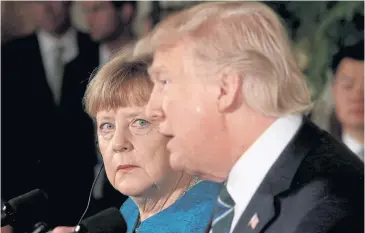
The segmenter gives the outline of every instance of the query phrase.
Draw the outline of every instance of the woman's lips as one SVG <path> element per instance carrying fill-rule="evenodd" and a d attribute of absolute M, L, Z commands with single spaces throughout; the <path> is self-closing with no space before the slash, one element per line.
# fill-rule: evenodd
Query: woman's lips
<path fill-rule="evenodd" d="M 117 170 L 119 171 L 126 172 L 133 170 L 135 168 L 137 168 L 137 166 L 133 165 L 122 165 L 118 166 Z"/>

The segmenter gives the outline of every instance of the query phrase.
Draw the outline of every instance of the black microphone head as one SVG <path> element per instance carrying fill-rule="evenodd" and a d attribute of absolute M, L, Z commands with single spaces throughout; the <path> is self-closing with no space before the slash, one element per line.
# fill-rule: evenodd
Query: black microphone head
<path fill-rule="evenodd" d="M 113 207 L 114 208 L 109 208 L 98 213 L 81 221 L 79 229 L 84 227 L 84 231 L 88 232 L 89 233 L 125 233 L 127 229 L 126 223 L 119 210 Z M 80 231 L 75 231 L 78 232 L 82 232 Z"/>
<path fill-rule="evenodd" d="M 41 190 L 37 189 L 29 192 L 18 197 L 12 199 L 8 202 L 14 211 L 14 221 L 13 219 L 15 225 L 21 225 L 23 226 L 32 225 L 40 221 L 44 221 L 48 214 L 48 197 L 46 193 Z"/>

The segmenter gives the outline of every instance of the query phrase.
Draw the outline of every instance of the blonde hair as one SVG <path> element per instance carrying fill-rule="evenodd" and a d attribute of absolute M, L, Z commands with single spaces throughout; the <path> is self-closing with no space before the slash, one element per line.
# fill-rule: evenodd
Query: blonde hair
<path fill-rule="evenodd" d="M 165 36 L 153 41 L 155 48 L 173 44 L 185 43 L 195 59 L 188 57 L 197 71 L 203 67 L 208 67 L 206 75 L 211 76 L 219 74 L 223 71 L 233 72 L 243 79 L 243 95 L 246 103 L 253 109 L 265 115 L 275 117 L 290 114 L 307 112 L 311 107 L 310 94 L 304 76 L 300 70 L 292 53 L 290 42 L 285 29 L 276 13 L 263 3 L 255 2 L 223 2 L 209 5 L 210 11 L 204 11 L 202 5 L 185 12 L 185 22 L 171 30 L 164 32 Z M 194 14 L 200 13 L 200 17 L 194 18 Z M 172 40 L 170 34 L 175 34 Z"/>
<path fill-rule="evenodd" d="M 83 102 L 84 101 L 85 111 L 94 119 L 98 111 L 113 109 L 120 107 L 135 106 L 143 106 L 147 104 L 149 97 L 153 88 L 153 84 L 147 72 L 148 67 L 151 58 L 149 56 L 136 58 L 132 57 L 132 50 L 122 50 L 117 54 L 98 71 L 91 79 L 86 90 Z"/>
<path fill-rule="evenodd" d="M 220 9 L 219 10 L 219 6 L 223 4 L 222 2 L 207 2 L 195 6 L 175 13 L 168 16 L 162 21 L 148 34 L 143 38 L 139 40 L 136 44 L 133 55 L 137 56 L 143 54 L 152 54 L 155 50 L 158 45 L 160 45 L 161 39 L 166 43 L 167 38 L 172 41 L 176 40 L 179 36 L 179 32 L 186 30 L 190 27 L 194 25 L 198 25 L 199 23 L 210 15 L 217 13 Z"/>

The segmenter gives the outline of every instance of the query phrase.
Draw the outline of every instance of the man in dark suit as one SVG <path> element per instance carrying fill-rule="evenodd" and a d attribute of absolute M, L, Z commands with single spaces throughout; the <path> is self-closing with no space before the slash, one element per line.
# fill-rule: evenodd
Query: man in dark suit
<path fill-rule="evenodd" d="M 332 64 L 332 70 L 334 74 L 333 87 L 332 89 L 335 103 L 335 110 L 331 116 L 330 121 L 330 133 L 341 141 L 362 160 L 364 160 L 364 41 L 362 40 L 353 45 L 341 48 L 338 53 L 334 56 Z"/>
<path fill-rule="evenodd" d="M 303 116 L 310 109 L 311 101 L 306 81 L 295 61 L 283 26 L 277 15 L 265 4 L 257 2 L 229 2 L 223 3 L 206 3 L 168 19 L 169 23 L 162 23 L 144 43 L 151 43 L 147 47 L 156 48 L 149 72 L 155 84 L 145 114 L 152 119 L 160 122 L 159 131 L 172 139 L 166 146 L 171 151 L 170 164 L 174 169 L 187 171 L 202 178 L 224 183 L 217 204 L 211 227 L 213 233 L 233 232 L 238 233 L 260 232 L 289 233 L 360 232 L 364 232 L 364 165 L 352 152 L 325 132 L 320 130 Z"/>
<path fill-rule="evenodd" d="M 29 5 L 34 11 L 38 28 L 35 33 L 12 41 L 4 45 L 1 50 L 2 62 L 2 194 L 4 199 L 9 199 L 36 188 L 44 189 L 49 196 L 51 216 L 49 220 L 51 225 L 69 225 L 76 224 L 86 206 L 93 179 L 93 168 L 96 163 L 96 150 L 94 141 L 92 120 L 83 112 L 82 100 L 89 76 L 98 65 L 98 47 L 88 36 L 72 28 L 70 17 L 70 2 L 34 2 Z"/>
<path fill-rule="evenodd" d="M 99 61 L 100 65 L 105 64 L 113 54 L 124 46 L 134 42 L 135 38 L 135 34 L 133 30 L 133 21 L 137 12 L 137 1 L 88 1 L 82 3 L 86 16 L 86 21 L 89 27 L 89 34 L 94 41 L 100 44 L 99 49 Z"/>

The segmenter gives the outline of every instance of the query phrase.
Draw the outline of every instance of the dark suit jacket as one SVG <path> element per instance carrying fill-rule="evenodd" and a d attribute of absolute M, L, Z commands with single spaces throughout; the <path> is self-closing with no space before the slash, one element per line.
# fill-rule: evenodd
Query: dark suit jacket
<path fill-rule="evenodd" d="M 1 54 L 2 110 L 2 198 L 9 199 L 36 188 L 44 189 L 49 195 L 51 215 L 51 224 L 68 225 L 76 224 L 86 206 L 89 192 L 93 179 L 93 168 L 96 162 L 96 152 L 93 125 L 91 120 L 83 110 L 82 100 L 89 76 L 98 65 L 98 46 L 90 40 L 86 34 L 78 32 L 77 37 L 79 49 L 79 55 L 65 66 L 60 106 L 55 105 L 47 82 L 40 51 L 39 43 L 36 34 L 17 39 L 2 46 Z"/>
<path fill-rule="evenodd" d="M 299 131 L 279 157 L 266 176 L 242 215 L 233 232 L 238 233 L 264 232 L 269 233 L 322 233 L 359 232 L 364 232 L 364 164 L 347 148 L 327 133 L 322 131 L 306 119 Z M 260 221 L 253 230 L 250 226 L 249 222 L 256 213 Z"/>
<path fill-rule="evenodd" d="M 341 141 L 342 141 L 342 128 L 341 124 L 338 119 L 335 111 L 333 111 L 330 116 L 329 123 L 329 132 L 332 136 Z"/>

